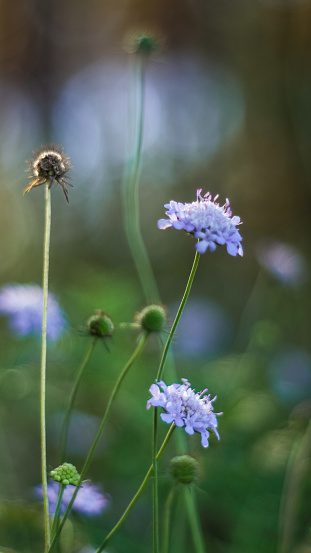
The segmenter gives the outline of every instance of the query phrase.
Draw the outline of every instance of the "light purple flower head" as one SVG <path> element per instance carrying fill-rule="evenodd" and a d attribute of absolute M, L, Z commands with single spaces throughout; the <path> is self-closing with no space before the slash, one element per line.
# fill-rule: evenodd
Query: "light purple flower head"
<path fill-rule="evenodd" d="M 243 250 L 241 244 L 242 238 L 236 226 L 241 224 L 240 218 L 237 216 L 232 217 L 229 200 L 222 206 L 217 203 L 218 195 L 212 199 L 210 192 L 201 197 L 202 188 L 197 191 L 197 201 L 190 203 L 183 203 L 172 201 L 164 206 L 169 219 L 160 219 L 158 222 L 158 228 L 162 230 L 172 227 L 178 230 L 183 230 L 194 235 L 199 241 L 195 244 L 196 250 L 200 253 L 205 253 L 207 249 L 214 251 L 217 245 L 226 245 L 228 253 L 233 256 L 239 255 L 243 257 Z"/>
<path fill-rule="evenodd" d="M 17 284 L 11 284 L 3 287 L 0 292 L 0 314 L 7 315 L 9 319 L 10 326 L 14 334 L 18 336 L 23 336 L 34 335 L 40 338 L 42 330 L 43 291 L 40 286 L 33 284 L 27 284 L 23 285 Z M 47 327 L 47 338 L 55 342 L 60 336 L 67 325 L 64 315 L 53 294 L 49 293 L 48 300 Z"/>
<path fill-rule="evenodd" d="M 73 504 L 72 509 L 81 514 L 88 516 L 93 516 L 100 515 L 106 509 L 110 502 L 110 496 L 103 492 L 102 488 L 89 482 L 84 482 L 78 492 L 75 500 Z M 55 481 L 48 482 L 48 494 L 50 514 L 54 514 L 56 506 L 60 484 Z M 75 490 L 75 486 L 69 485 L 65 487 L 63 494 L 60 511 L 62 515 L 67 507 Z M 35 488 L 35 495 L 42 500 L 43 494 L 42 485 L 40 485 Z"/>
<path fill-rule="evenodd" d="M 201 433 L 201 442 L 203 447 L 208 447 L 209 429 L 213 431 L 219 440 L 220 439 L 217 429 L 218 422 L 216 416 L 213 412 L 213 407 L 212 403 L 216 398 L 210 399 L 210 395 L 206 396 L 207 388 L 199 393 L 195 393 L 186 379 L 182 379 L 183 384 L 174 384 L 167 386 L 162 380 L 157 384 L 152 384 L 149 390 L 153 397 L 147 401 L 147 410 L 151 405 L 157 407 L 161 407 L 167 412 L 161 414 L 161 419 L 169 424 L 173 422 L 179 427 L 185 427 L 185 431 L 191 435 L 195 432 Z M 162 393 L 159 388 L 162 388 Z"/>

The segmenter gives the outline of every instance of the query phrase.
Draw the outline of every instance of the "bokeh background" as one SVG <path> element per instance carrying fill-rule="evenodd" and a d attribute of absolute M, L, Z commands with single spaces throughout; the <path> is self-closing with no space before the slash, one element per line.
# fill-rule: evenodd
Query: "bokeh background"
<path fill-rule="evenodd" d="M 220 443 L 212 437 L 209 450 L 203 450 L 198 436 L 188 438 L 189 452 L 198 460 L 202 474 L 195 488 L 207 550 L 216 553 L 273 553 L 279 550 L 279 526 L 290 528 L 290 553 L 311 552 L 310 451 L 304 450 L 304 466 L 295 464 L 311 414 L 310 287 L 311 97 L 311 4 L 310 0 L 195 0 L 100 2 L 96 0 L 21 0 L 17 2 L 0 2 L 0 233 L 0 283 L 41 283 L 44 209 L 43 186 L 22 197 L 27 184 L 25 161 L 39 145 L 52 141 L 63 146 L 72 161 L 70 199 L 68 206 L 58 185 L 53 187 L 50 287 L 66 314 L 68 327 L 58 342 L 49 344 L 47 413 L 49 469 L 58 464 L 59 429 L 75 371 L 89 343 L 79 330 L 95 309 L 105 309 L 117 326 L 109 354 L 101 343 L 95 349 L 77 399 L 71 432 L 70 461 L 81 467 L 107 402 L 114 381 L 135 346 L 138 332 L 118 326 L 131 321 L 145 303 L 124 233 L 121 192 L 128 137 L 129 93 L 131 86 L 130 56 L 123 48 L 125 34 L 134 29 L 152 29 L 160 34 L 164 47 L 148 64 L 146 78 L 146 105 L 140 199 L 142 231 L 162 297 L 172 321 L 182 295 L 194 256 L 194 240 L 175 231 L 159 231 L 155 223 L 164 216 L 163 204 L 172 199 L 185 202 L 194 201 L 197 187 L 230 200 L 233 213 L 241 216 L 244 258 L 231 258 L 223 247 L 202 256 L 192 292 L 173 345 L 178 377 L 187 377 L 197 390 L 208 387 L 212 395 L 218 394 L 215 410 L 225 412 L 219 419 Z M 42 552 L 42 508 L 32 491 L 40 482 L 39 387 L 40 341 L 34 337 L 16 339 L 5 317 L 1 317 L 0 426 L 0 553 Z M 89 472 L 92 482 L 101 482 L 112 500 L 104 515 L 92 519 L 73 516 L 66 529 L 61 552 L 87 552 L 98 545 L 130 500 L 150 463 L 152 415 L 144 409 L 149 387 L 154 379 L 160 355 L 156 341 L 151 342 L 123 386 Z M 149 551 L 152 537 L 150 487 L 106 551 Z M 193 550 L 181 495 L 174 509 L 171 553 Z M 176 449 L 173 439 L 160 464 L 161 502 L 165 501 L 172 484 L 166 468 Z M 295 476 L 289 497 L 288 474 Z"/>

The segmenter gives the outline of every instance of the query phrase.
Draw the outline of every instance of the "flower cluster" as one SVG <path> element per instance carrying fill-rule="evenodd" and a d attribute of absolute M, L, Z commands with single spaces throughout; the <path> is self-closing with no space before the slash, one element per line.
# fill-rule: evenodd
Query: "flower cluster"
<path fill-rule="evenodd" d="M 75 511 L 88 516 L 93 516 L 100 515 L 106 509 L 110 502 L 110 496 L 104 493 L 100 486 L 92 484 L 89 482 L 84 482 L 77 495 L 72 507 Z M 58 496 L 60 483 L 53 481 L 48 483 L 48 490 L 49 508 L 51 515 L 55 512 Z M 75 490 L 75 486 L 68 486 L 64 489 L 60 511 L 63 515 L 67 507 Z M 42 499 L 43 495 L 42 485 L 35 487 L 35 492 L 36 496 Z"/>
<path fill-rule="evenodd" d="M 205 253 L 207 249 L 214 251 L 217 245 L 226 245 L 228 253 L 233 256 L 239 255 L 243 257 L 243 250 L 241 244 L 242 238 L 236 227 L 241 223 L 239 216 L 232 217 L 229 200 L 222 206 L 217 203 L 218 195 L 212 199 L 210 192 L 201 197 L 202 188 L 197 191 L 197 201 L 190 203 L 183 203 L 172 201 L 164 206 L 169 219 L 162 219 L 158 221 L 158 228 L 162 230 L 172 227 L 178 230 L 182 229 L 189 233 L 194 235 L 198 240 L 195 247 L 199 253 Z"/>
<path fill-rule="evenodd" d="M 209 433 L 207 429 L 212 430 L 219 440 L 217 428 L 218 421 L 216 416 L 213 412 L 213 407 L 212 403 L 216 398 L 210 399 L 210 395 L 206 396 L 207 388 L 199 393 L 195 393 L 186 379 L 182 379 L 183 384 L 173 384 L 168 386 L 162 381 L 157 384 L 152 384 L 149 390 L 153 397 L 147 401 L 147 410 L 151 405 L 157 407 L 161 407 L 167 412 L 161 414 L 162 420 L 168 423 L 174 422 L 178 427 L 185 427 L 185 431 L 191 435 L 195 432 L 201 433 L 201 443 L 203 447 L 208 447 L 208 443 Z M 162 388 L 162 393 L 159 388 Z"/>
<path fill-rule="evenodd" d="M 42 329 L 43 293 L 41 286 L 30 284 L 23 285 L 15 284 L 3 286 L 0 292 L 0 314 L 8 316 L 11 329 L 17 336 L 24 336 L 33 335 L 40 337 Z M 67 324 L 62 311 L 59 306 L 54 296 L 50 293 L 48 299 L 47 332 L 47 338 L 55 342 L 59 338 Z"/>

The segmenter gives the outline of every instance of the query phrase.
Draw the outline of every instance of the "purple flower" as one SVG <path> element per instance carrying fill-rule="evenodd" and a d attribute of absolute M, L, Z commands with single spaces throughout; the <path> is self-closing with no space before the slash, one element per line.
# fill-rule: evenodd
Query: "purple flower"
<path fill-rule="evenodd" d="M 235 226 L 241 224 L 240 218 L 237 216 L 232 217 L 229 200 L 227 198 L 225 203 L 222 207 L 216 202 L 218 195 L 212 200 L 210 193 L 206 193 L 203 198 L 201 195 L 202 188 L 197 191 L 197 201 L 185 204 L 178 202 L 172 201 L 164 206 L 168 210 L 166 213 L 170 219 L 160 219 L 158 222 L 158 228 L 163 230 L 167 228 L 172 227 L 178 230 L 182 229 L 189 233 L 193 234 L 199 241 L 195 244 L 196 250 L 200 253 L 205 253 L 208 248 L 213 252 L 217 245 L 226 245 L 228 253 L 233 256 L 239 255 L 243 257 L 243 250 L 241 244 L 242 238 Z"/>
<path fill-rule="evenodd" d="M 110 495 L 103 493 L 102 489 L 99 485 L 95 485 L 88 482 L 84 482 L 78 492 L 72 507 L 72 510 L 88 516 L 93 516 L 100 515 L 106 509 L 110 502 Z M 50 514 L 54 514 L 56 506 L 60 484 L 55 481 L 48 482 L 48 494 Z M 70 501 L 75 489 L 75 486 L 69 485 L 64 489 L 60 511 L 62 515 L 64 513 Z M 42 484 L 35 488 L 36 497 L 43 498 Z"/>
<path fill-rule="evenodd" d="M 305 282 L 307 277 L 307 270 L 305 261 L 301 253 L 293 246 L 286 243 L 270 239 L 262 240 L 257 247 L 257 259 L 259 263 L 285 285 L 299 285 Z"/>
<path fill-rule="evenodd" d="M 40 338 L 42 330 L 43 291 L 40 286 L 33 284 L 19 285 L 21 284 L 11 284 L 3 287 L 0 292 L 0 314 L 7 315 L 9 319 L 10 326 L 14 334 L 21 336 L 34 335 Z M 67 324 L 62 311 L 57 302 L 53 294 L 49 293 L 48 302 L 47 327 L 47 338 L 54 341 L 59 338 Z"/>
<path fill-rule="evenodd" d="M 161 407 L 167 412 L 161 414 L 162 420 L 168 423 L 175 422 L 176 426 L 181 427 L 185 426 L 185 431 L 191 435 L 195 432 L 201 433 L 201 442 L 203 447 L 208 447 L 208 441 L 209 435 L 208 428 L 214 432 L 219 440 L 219 435 L 217 429 L 218 422 L 216 416 L 213 412 L 213 407 L 212 403 L 216 398 L 210 399 L 210 395 L 204 396 L 206 389 L 199 393 L 195 393 L 186 379 L 182 379 L 183 384 L 174 384 L 167 386 L 162 380 L 158 384 L 152 384 L 149 390 L 153 397 L 147 401 L 147 410 L 152 405 Z M 163 392 L 159 391 L 161 387 Z"/>

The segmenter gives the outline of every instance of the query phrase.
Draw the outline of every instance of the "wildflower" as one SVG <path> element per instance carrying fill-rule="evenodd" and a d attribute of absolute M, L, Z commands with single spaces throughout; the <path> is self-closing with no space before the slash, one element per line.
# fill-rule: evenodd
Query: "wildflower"
<path fill-rule="evenodd" d="M 28 170 L 30 174 L 29 178 L 33 180 L 23 193 L 29 192 L 33 188 L 41 185 L 45 183 L 49 180 L 49 189 L 55 180 L 62 188 L 67 201 L 69 204 L 68 193 L 65 185 L 73 186 L 65 177 L 66 173 L 72 168 L 69 158 L 64 153 L 62 147 L 51 144 L 52 145 L 42 146 L 40 151 L 35 151 L 32 159 L 28 161 Z"/>
<path fill-rule="evenodd" d="M 153 304 L 147 306 L 141 311 L 136 315 L 136 321 L 142 329 L 148 332 L 159 332 L 163 330 L 167 322 L 167 314 L 165 308 L 160 305 Z"/>
<path fill-rule="evenodd" d="M 185 427 L 185 431 L 191 435 L 195 432 L 201 433 L 201 443 L 203 447 L 208 447 L 208 441 L 209 435 L 208 428 L 212 430 L 219 440 L 219 435 L 217 429 L 218 422 L 216 416 L 213 412 L 213 407 L 212 403 L 216 398 L 210 399 L 210 395 L 206 396 L 204 394 L 208 391 L 206 389 L 199 393 L 195 393 L 186 379 L 182 379 L 183 384 L 174 384 L 167 386 L 162 380 L 157 384 L 152 384 L 149 390 L 153 397 L 147 401 L 147 410 L 152 405 L 161 407 L 167 412 L 160 415 L 164 422 L 170 423 L 174 422 L 179 427 Z M 163 392 L 159 391 L 161 387 Z"/>
<path fill-rule="evenodd" d="M 180 455 L 182 456 L 177 456 L 171 459 L 169 466 L 170 472 L 173 478 L 179 483 L 187 485 L 192 483 L 196 481 L 198 477 L 199 468 L 198 463 L 194 458 L 188 455 Z"/>
<path fill-rule="evenodd" d="M 88 516 L 93 516 L 100 515 L 106 509 L 110 502 L 110 496 L 103 492 L 102 488 L 89 482 L 84 482 L 78 492 L 75 500 L 73 504 L 72 509 L 81 514 Z M 48 482 L 48 494 L 50 515 L 54 513 L 56 507 L 60 484 L 56 481 Z M 62 515 L 65 511 L 72 497 L 75 487 L 70 485 L 65 488 L 63 493 L 60 511 Z M 35 494 L 39 499 L 43 498 L 42 484 L 35 488 Z"/>
<path fill-rule="evenodd" d="M 86 325 L 86 331 L 89 335 L 100 338 L 107 338 L 107 337 L 111 338 L 114 330 L 114 326 L 110 318 L 106 315 L 104 311 L 100 310 L 97 310 L 96 314 L 92 316 L 87 320 Z"/>
<path fill-rule="evenodd" d="M 19 285 L 21 284 L 11 284 L 3 287 L 0 292 L 0 314 L 7 315 L 9 319 L 10 326 L 14 334 L 21 336 L 27 336 L 32 334 L 38 337 L 41 337 L 42 325 L 43 297 L 43 292 L 40 286 L 33 284 Z M 55 341 L 59 338 L 66 326 L 66 322 L 61 309 L 53 294 L 49 293 L 48 300 L 47 333 L 48 339 Z"/>
<path fill-rule="evenodd" d="M 197 201 L 190 203 L 183 203 L 172 201 L 164 206 L 168 210 L 166 213 L 170 219 L 162 219 L 158 221 L 158 228 L 162 230 L 172 227 L 178 230 L 182 229 L 189 233 L 194 235 L 198 240 L 195 246 L 198 253 L 205 253 L 208 248 L 213 252 L 217 245 L 226 245 L 228 253 L 233 256 L 239 255 L 243 257 L 243 250 L 241 244 L 242 238 L 235 226 L 241 224 L 240 218 L 237 216 L 232 217 L 229 199 L 222 207 L 217 203 L 218 195 L 212 199 L 210 192 L 201 197 L 202 188 L 197 191 Z"/>

